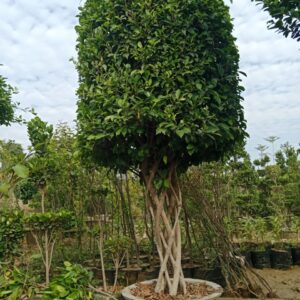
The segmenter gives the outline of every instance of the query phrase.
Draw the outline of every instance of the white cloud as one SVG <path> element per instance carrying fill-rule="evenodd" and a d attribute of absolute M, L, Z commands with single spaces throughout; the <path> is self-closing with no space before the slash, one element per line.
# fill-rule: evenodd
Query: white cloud
<path fill-rule="evenodd" d="M 12 84 L 18 88 L 19 94 L 15 96 L 15 100 L 20 102 L 22 107 L 33 107 L 42 118 L 54 125 L 60 121 L 66 121 L 72 125 L 76 115 L 76 98 L 75 93 L 77 82 L 77 76 L 74 65 L 68 60 L 76 55 L 75 48 L 76 35 L 74 28 L 77 22 L 76 15 L 80 1 L 68 0 L 60 1 L 56 0 L 48 1 L 26 0 L 1 0 L 0 5 L 0 34 L 1 38 L 0 61 L 4 66 L 0 68 L 0 73 L 6 76 Z M 8 128 L 4 127 L 0 128 L 0 137 L 5 139 L 12 138 L 26 146 L 28 142 L 25 126 L 14 125 Z"/>
<path fill-rule="evenodd" d="M 286 38 L 272 30 L 268 30 L 266 24 L 269 17 L 267 12 L 261 11 L 260 7 L 255 5 L 249 0 L 233 0 L 231 7 L 231 12 L 234 18 L 235 29 L 234 34 L 237 38 L 237 42 L 240 52 L 241 59 L 240 64 L 242 70 L 247 73 L 247 78 L 243 78 L 243 84 L 246 89 L 244 96 L 245 99 L 244 104 L 250 138 L 248 142 L 247 148 L 253 156 L 257 156 L 255 148 L 258 144 L 266 144 L 264 138 L 273 135 L 279 136 L 280 140 L 276 144 L 284 143 L 287 141 L 296 146 L 300 141 L 300 103 L 299 99 L 300 91 L 300 86 L 299 82 L 300 74 L 300 44 L 290 38 Z"/>
<path fill-rule="evenodd" d="M 4 66 L 0 68 L 0 73 L 6 76 L 10 82 L 17 86 L 20 92 L 15 99 L 20 101 L 23 107 L 34 107 L 40 116 L 50 123 L 55 124 L 60 121 L 66 121 L 72 124 L 76 116 L 76 99 L 77 75 L 73 64 L 69 62 L 70 58 L 76 56 L 75 46 L 76 36 L 74 28 L 77 22 L 78 7 L 82 1 L 78 0 L 0 0 L 0 34 L 1 38 L 0 61 Z M 299 80 L 300 76 L 300 43 L 269 30 L 265 27 L 269 16 L 249 0 L 234 0 L 230 5 L 235 27 L 234 34 L 237 38 L 237 43 L 240 50 L 241 60 L 240 65 L 242 70 L 247 73 L 247 78 L 242 79 L 246 89 L 244 102 L 245 112 L 248 122 L 248 131 L 251 136 L 247 146 L 250 153 L 255 153 L 255 148 L 258 143 L 265 143 L 263 138 L 273 134 L 281 137 L 281 142 L 289 141 L 293 144 L 300 142 L 299 132 L 300 126 L 300 104 L 299 100 L 300 90 Z M 16 125 L 0 128 L 0 138 L 12 138 L 26 145 L 28 144 L 26 128 Z"/>

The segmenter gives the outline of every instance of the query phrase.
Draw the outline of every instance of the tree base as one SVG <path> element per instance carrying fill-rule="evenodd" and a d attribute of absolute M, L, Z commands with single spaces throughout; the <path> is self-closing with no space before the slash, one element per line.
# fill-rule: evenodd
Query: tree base
<path fill-rule="evenodd" d="M 188 299 L 197 300 L 211 300 L 219 298 L 222 294 L 223 290 L 221 286 L 215 283 L 208 281 L 197 279 L 192 279 L 188 278 L 184 280 L 187 284 L 188 285 L 198 285 L 205 285 L 209 287 L 209 294 L 204 296 L 191 293 L 188 292 L 185 296 L 178 294 L 178 299 L 183 299 L 182 296 L 185 299 L 190 298 Z M 138 284 L 134 284 L 127 287 L 122 290 L 122 295 L 125 300 L 138 300 L 142 299 L 141 296 L 135 296 L 134 290 L 138 288 L 140 284 L 141 285 L 153 285 L 153 290 L 156 283 L 156 280 L 147 280 L 149 281 L 145 281 Z M 152 294 L 155 294 L 154 290 Z M 166 299 L 165 296 L 164 294 L 164 299 Z M 173 298 L 171 299 L 175 299 L 177 298 Z"/>

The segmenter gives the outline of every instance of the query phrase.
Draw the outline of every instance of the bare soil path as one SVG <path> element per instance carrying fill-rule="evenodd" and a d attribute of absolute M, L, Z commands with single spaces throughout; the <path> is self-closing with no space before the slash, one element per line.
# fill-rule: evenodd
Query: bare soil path
<path fill-rule="evenodd" d="M 264 278 L 265 278 L 272 288 L 276 293 L 281 300 L 300 300 L 300 265 L 287 270 L 266 269 L 258 270 L 254 270 L 259 274 Z M 237 300 L 237 298 L 224 298 L 220 298 L 220 300 Z M 245 300 L 247 299 L 242 299 Z"/>

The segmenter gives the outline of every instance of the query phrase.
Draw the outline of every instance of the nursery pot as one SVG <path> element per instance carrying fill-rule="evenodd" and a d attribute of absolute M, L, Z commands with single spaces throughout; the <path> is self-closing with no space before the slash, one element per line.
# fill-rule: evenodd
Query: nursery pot
<path fill-rule="evenodd" d="M 252 256 L 250 251 L 244 251 L 242 252 L 241 253 L 242 257 L 243 257 L 247 264 L 251 267 L 253 267 Z"/>
<path fill-rule="evenodd" d="M 157 278 L 159 273 L 156 269 L 152 268 L 149 268 L 145 270 L 144 271 L 139 273 L 139 276 L 138 281 L 144 281 L 151 280 Z"/>
<path fill-rule="evenodd" d="M 182 266 L 185 279 L 186 278 L 194 278 L 194 275 L 195 271 L 198 267 L 199 266 L 192 263 L 188 264 L 188 263 Z"/>
<path fill-rule="evenodd" d="M 300 247 L 293 247 L 291 248 L 292 254 L 293 264 L 296 265 L 300 265 Z"/>
<path fill-rule="evenodd" d="M 271 250 L 270 254 L 271 256 L 271 264 L 272 268 L 279 269 L 287 269 L 291 267 L 292 263 L 292 255 L 290 250 L 272 249 Z"/>
<path fill-rule="evenodd" d="M 132 284 L 138 281 L 139 275 L 142 269 L 138 267 L 130 267 L 128 268 L 123 268 L 122 271 L 125 272 L 126 282 L 128 284 Z"/>
<path fill-rule="evenodd" d="M 225 279 L 222 273 L 222 270 L 220 266 L 217 266 L 217 267 L 209 269 L 204 269 L 200 267 L 195 269 L 194 271 L 193 278 L 198 279 L 200 279 L 214 282 L 224 287 L 226 284 Z"/>
<path fill-rule="evenodd" d="M 267 250 L 263 251 L 252 251 L 251 253 L 253 266 L 256 268 L 260 269 L 265 268 L 270 268 L 271 266 L 271 262 L 270 255 L 269 251 L 265 251 Z"/>
<path fill-rule="evenodd" d="M 215 292 L 207 296 L 201 297 L 192 297 L 189 299 L 194 300 L 210 300 L 219 298 L 222 294 L 223 290 L 221 286 L 213 282 L 203 280 L 195 279 L 185 278 L 186 283 L 196 283 L 194 284 L 204 283 L 209 286 L 216 290 L 215 291 Z M 142 298 L 132 295 L 132 290 L 136 288 L 138 284 L 133 284 L 123 289 L 121 293 L 124 299 L 127 300 L 143 300 Z M 151 280 L 142 282 L 144 284 L 152 284 L 156 282 L 156 280 Z"/>
<path fill-rule="evenodd" d="M 106 278 L 109 284 L 113 284 L 114 283 L 115 275 L 116 270 L 114 269 L 107 269 L 105 270 L 106 276 Z"/>

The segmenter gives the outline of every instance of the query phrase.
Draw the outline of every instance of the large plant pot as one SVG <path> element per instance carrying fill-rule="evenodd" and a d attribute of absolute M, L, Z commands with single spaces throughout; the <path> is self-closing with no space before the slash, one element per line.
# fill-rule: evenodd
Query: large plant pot
<path fill-rule="evenodd" d="M 224 277 L 222 273 L 222 270 L 220 266 L 217 266 L 217 267 L 209 269 L 206 269 L 199 267 L 194 270 L 193 278 L 198 279 L 200 279 L 209 281 L 214 282 L 224 287 L 226 286 L 226 282 Z"/>
<path fill-rule="evenodd" d="M 292 247 L 291 249 L 292 253 L 293 263 L 295 265 L 300 265 L 300 247 Z"/>
<path fill-rule="evenodd" d="M 253 264 L 254 267 L 260 269 L 267 268 L 271 268 L 271 262 L 270 255 L 269 251 L 255 251 L 251 252 L 252 256 L 252 260 Z"/>
<path fill-rule="evenodd" d="M 272 268 L 279 269 L 287 269 L 291 267 L 292 263 L 292 255 L 290 250 L 286 250 L 272 249 L 271 252 L 271 264 Z"/>
<path fill-rule="evenodd" d="M 141 268 L 137 267 L 130 267 L 128 268 L 123 268 L 122 271 L 125 272 L 126 282 L 126 283 L 130 285 L 138 281 L 139 275 L 139 274 L 142 270 Z"/>
<path fill-rule="evenodd" d="M 204 283 L 213 288 L 217 291 L 207 296 L 202 297 L 200 298 L 194 297 L 188 299 L 195 300 L 210 300 L 219 298 L 222 294 L 223 290 L 221 286 L 213 282 L 197 279 L 184 278 L 187 283 Z M 132 295 L 131 291 L 138 285 L 134 284 L 123 289 L 121 293 L 124 299 L 127 300 L 143 300 L 143 298 L 137 297 L 133 295 Z M 142 282 L 144 284 L 151 284 L 155 282 L 157 280 L 151 280 Z"/>
<path fill-rule="evenodd" d="M 192 263 L 188 264 L 185 264 L 182 266 L 185 279 L 186 278 L 195 278 L 194 274 L 195 272 L 195 268 L 196 270 L 199 266 Z"/>
<path fill-rule="evenodd" d="M 253 267 L 252 256 L 251 252 L 249 251 L 245 251 L 241 252 L 241 254 L 245 260 L 247 264 L 251 267 Z"/>

